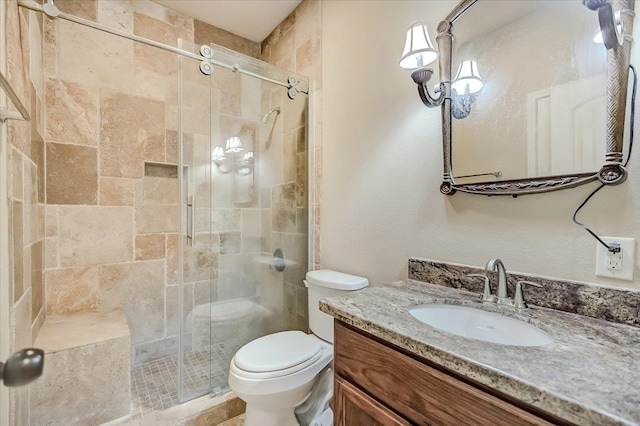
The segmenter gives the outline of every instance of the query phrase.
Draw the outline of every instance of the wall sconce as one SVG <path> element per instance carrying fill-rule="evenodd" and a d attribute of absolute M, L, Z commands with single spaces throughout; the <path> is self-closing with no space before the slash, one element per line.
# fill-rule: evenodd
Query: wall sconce
<path fill-rule="evenodd" d="M 413 81 L 417 84 L 420 97 L 424 104 L 428 107 L 436 107 L 441 105 L 444 100 L 445 85 L 441 82 L 436 90 L 437 96 L 432 96 L 429 92 L 427 85 L 433 74 L 433 69 L 425 67 L 437 59 L 438 55 L 431 42 L 426 25 L 422 23 L 415 23 L 407 30 L 404 48 L 399 64 L 402 68 L 409 69 L 415 69 L 411 75 Z"/>
<path fill-rule="evenodd" d="M 433 74 L 433 69 L 425 67 L 437 59 L 438 55 L 431 42 L 426 25 L 422 23 L 416 23 L 407 30 L 404 48 L 400 61 L 400 67 L 408 69 L 415 69 L 410 76 L 417 85 L 420 97 L 423 103 L 428 107 L 440 107 L 445 99 L 452 99 L 452 115 L 459 120 L 466 117 L 470 114 L 471 107 L 483 85 L 478 70 L 477 63 L 473 60 L 466 60 L 460 66 L 453 82 L 440 82 L 435 91 L 435 95 L 430 94 L 427 85 Z M 451 98 L 446 96 L 446 83 L 451 83 Z"/>
<path fill-rule="evenodd" d="M 221 174 L 227 174 L 233 171 L 240 176 L 248 176 L 253 172 L 254 162 L 254 153 L 250 151 L 245 152 L 244 148 L 239 137 L 235 136 L 227 139 L 225 147 L 219 146 L 215 147 L 212 154 L 212 160 L 216 168 L 216 171 Z M 225 154 L 231 154 L 229 159 Z M 237 158 L 243 153 L 244 153 L 241 158 Z"/>
<path fill-rule="evenodd" d="M 483 83 L 478 71 L 476 60 L 465 60 L 460 65 L 455 78 L 451 86 L 452 90 L 452 115 L 457 119 L 461 119 L 465 118 L 470 114 L 471 106 L 475 101 L 484 84 Z"/>

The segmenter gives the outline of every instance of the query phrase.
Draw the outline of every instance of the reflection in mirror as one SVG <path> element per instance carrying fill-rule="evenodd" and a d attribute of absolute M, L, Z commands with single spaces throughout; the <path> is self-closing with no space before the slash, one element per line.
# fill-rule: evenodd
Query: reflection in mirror
<path fill-rule="evenodd" d="M 230 183 L 225 179 L 230 179 L 233 203 L 237 206 L 248 205 L 254 201 L 254 178 L 255 158 L 254 150 L 255 124 L 251 123 L 238 122 L 231 126 L 232 131 L 234 135 L 227 138 L 224 145 L 218 145 L 213 148 L 211 156 L 211 160 L 215 173 L 213 176 L 214 181 L 222 180 L 226 184 Z"/>
<path fill-rule="evenodd" d="M 477 97 L 484 85 L 479 73 L 477 64 L 475 60 L 469 59 L 461 62 L 456 75 L 451 85 L 452 105 L 452 114 L 454 118 L 459 119 L 467 118 L 470 113 L 472 105 L 476 101 Z"/>
<path fill-rule="evenodd" d="M 484 0 L 478 2 L 457 19 L 453 28 L 454 39 L 452 61 L 452 69 L 461 68 L 452 85 L 452 114 L 457 120 L 452 121 L 452 164 L 456 183 L 485 182 L 591 172 L 596 173 L 602 165 L 606 146 L 605 126 L 606 116 L 606 48 L 593 40 L 599 29 L 597 14 L 585 7 L 580 0 L 553 1 L 527 0 L 508 2 L 500 0 Z M 478 68 L 482 71 L 481 90 L 474 91 L 474 84 L 457 85 L 460 73 L 471 78 L 479 77 Z"/>
<path fill-rule="evenodd" d="M 574 187 L 598 180 L 605 185 L 618 185 L 627 179 L 623 150 L 630 70 L 634 70 L 630 63 L 635 0 L 524 0 L 511 2 L 491 0 L 461 0 L 438 26 L 437 42 L 440 80 L 432 93 L 428 84 L 434 71 L 424 65 L 424 61 L 403 61 L 421 53 L 420 49 L 412 50 L 409 30 L 401 63 L 401 67 L 417 68 L 410 74 L 425 107 L 442 109 L 443 178 L 441 194 L 452 195 L 458 191 L 486 195 L 513 195 L 540 193 Z M 459 65 L 459 75 L 479 76 L 477 68 L 483 70 L 483 89 L 472 94 L 471 84 L 461 84 L 451 74 L 454 65 Z M 598 25 L 605 49 L 597 42 Z M 596 159 L 604 152 L 604 164 Z M 632 131 L 627 139 L 630 148 Z M 491 175 L 493 180 L 482 180 Z M 478 62 L 468 62 L 472 57 Z"/>

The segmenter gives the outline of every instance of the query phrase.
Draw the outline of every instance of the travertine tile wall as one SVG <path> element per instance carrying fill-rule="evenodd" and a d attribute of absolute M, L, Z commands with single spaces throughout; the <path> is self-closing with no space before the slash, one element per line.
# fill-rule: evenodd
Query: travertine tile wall
<path fill-rule="evenodd" d="M 308 167 L 306 155 L 307 149 L 306 122 L 307 96 L 300 95 L 294 100 L 289 99 L 285 89 L 266 83 L 262 83 L 262 111 L 267 112 L 275 108 L 281 108 L 281 114 L 271 116 L 266 124 L 260 125 L 260 143 L 258 160 L 260 188 L 260 209 L 262 228 L 262 251 L 268 256 L 272 255 L 276 249 L 281 249 L 287 262 L 283 272 L 263 267 L 261 271 L 258 292 L 264 305 L 276 314 L 266 331 L 271 332 L 283 329 L 296 329 L 307 330 L 306 294 L 300 291 L 303 286 L 303 280 L 308 267 L 308 237 L 307 208 L 308 194 L 307 175 Z"/>
<path fill-rule="evenodd" d="M 43 97 L 41 51 L 42 19 L 34 13 L 19 9 L 15 0 L 4 2 L 5 22 L 0 23 L 0 28 L 5 31 L 6 41 L 5 57 L 1 58 L 5 63 L 6 77 L 22 102 L 29 111 L 32 118 L 31 122 L 7 121 L 8 188 L 10 256 L 10 295 L 11 351 L 31 347 L 44 320 L 43 267 L 44 199 L 43 175 L 44 169 L 43 115 L 42 104 Z M 16 425 L 29 424 L 29 387 L 13 388 L 10 394 L 10 423 Z"/>
<path fill-rule="evenodd" d="M 176 351 L 178 340 L 178 277 L 179 185 L 176 173 L 158 174 L 144 168 L 151 163 L 167 165 L 166 170 L 176 170 L 178 143 L 177 56 L 170 53 L 66 21 L 44 21 L 44 53 L 46 124 L 44 133 L 46 145 L 46 227 L 45 250 L 46 314 L 55 315 L 94 310 L 124 309 L 129 323 L 135 363 Z M 91 0 L 60 0 L 55 3 L 61 10 L 109 26 L 174 46 L 179 38 L 192 42 L 220 44 L 255 56 L 259 55 L 259 45 L 182 15 L 149 1 Z M 217 270 L 220 242 L 201 244 L 185 253 L 185 278 L 188 294 L 202 294 L 202 299 L 209 296 L 209 269 Z M 208 129 L 208 116 L 196 117 L 201 125 Z M 193 296 L 187 298 L 186 312 L 194 304 Z"/>
<path fill-rule="evenodd" d="M 296 150 L 296 165 L 285 166 L 285 184 L 273 188 L 272 202 L 278 203 L 273 207 L 272 230 L 272 239 L 277 240 L 281 238 L 286 253 L 293 255 L 295 261 L 299 262 L 302 267 L 285 270 L 284 281 L 285 294 L 284 301 L 288 323 L 297 328 L 305 329 L 308 321 L 307 300 L 307 292 L 302 282 L 307 268 L 308 248 L 306 243 L 307 223 L 307 193 L 300 191 L 307 186 L 307 171 L 312 169 L 314 185 L 310 189 L 312 194 L 311 207 L 314 213 L 312 227 L 309 231 L 312 239 L 312 258 L 310 263 L 313 269 L 319 269 L 321 260 L 320 227 L 320 198 L 322 155 L 321 108 L 322 88 L 321 27 L 321 0 L 304 0 L 261 44 L 262 60 L 284 69 L 291 70 L 310 78 L 310 93 L 311 91 L 307 129 L 299 122 L 301 127 L 285 126 L 284 132 L 284 146 L 285 152 Z M 298 109 L 291 117 L 299 118 L 300 105 L 288 103 L 285 98 L 285 108 Z M 302 135 L 306 132 L 310 135 L 311 144 L 305 147 Z M 294 214 L 285 207 L 290 204 L 294 204 L 298 207 Z M 305 157 L 309 159 L 309 169 L 301 167 Z"/>

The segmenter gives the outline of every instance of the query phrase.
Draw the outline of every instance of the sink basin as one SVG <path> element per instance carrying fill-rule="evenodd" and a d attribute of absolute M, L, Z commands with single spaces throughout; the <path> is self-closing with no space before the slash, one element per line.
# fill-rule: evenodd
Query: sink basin
<path fill-rule="evenodd" d="M 430 304 L 416 307 L 410 310 L 411 315 L 420 321 L 437 329 L 464 337 L 498 344 L 520 346 L 542 346 L 552 343 L 553 339 L 548 334 L 534 326 L 525 322 L 498 314 L 464 306 L 444 304 Z"/>

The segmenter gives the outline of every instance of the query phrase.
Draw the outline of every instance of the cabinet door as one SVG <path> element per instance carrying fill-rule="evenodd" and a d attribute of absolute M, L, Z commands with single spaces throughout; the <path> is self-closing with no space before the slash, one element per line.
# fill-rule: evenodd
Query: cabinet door
<path fill-rule="evenodd" d="M 336 375 L 335 380 L 334 396 L 335 400 L 335 426 L 407 426 L 411 424 L 385 407 L 351 384 Z"/>

